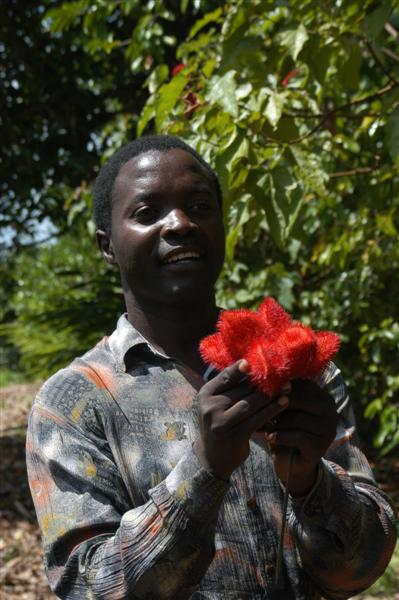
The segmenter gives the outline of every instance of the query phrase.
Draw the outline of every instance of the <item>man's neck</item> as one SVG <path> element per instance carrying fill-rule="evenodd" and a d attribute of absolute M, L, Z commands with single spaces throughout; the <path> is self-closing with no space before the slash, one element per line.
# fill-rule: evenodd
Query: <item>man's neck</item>
<path fill-rule="evenodd" d="M 125 299 L 129 321 L 157 350 L 170 356 L 198 371 L 203 365 L 198 350 L 199 343 L 202 338 L 214 332 L 218 316 L 218 310 L 213 297 L 206 302 L 187 305 L 172 306 L 168 305 L 154 306 L 144 305 L 128 295 L 125 295 Z"/>

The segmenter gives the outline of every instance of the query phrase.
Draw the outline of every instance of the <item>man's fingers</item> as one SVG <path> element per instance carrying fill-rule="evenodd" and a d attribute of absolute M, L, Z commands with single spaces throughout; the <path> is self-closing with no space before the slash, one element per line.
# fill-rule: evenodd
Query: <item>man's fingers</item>
<path fill-rule="evenodd" d="M 268 421 L 269 421 L 285 410 L 288 405 L 289 401 L 285 395 L 276 400 L 262 406 L 258 404 L 251 405 L 250 401 L 245 405 L 246 400 L 236 403 L 229 411 L 225 411 L 229 414 L 229 425 L 233 427 L 233 432 L 239 436 L 247 436 L 261 427 Z"/>
<path fill-rule="evenodd" d="M 223 412 L 227 411 L 238 402 L 241 400 L 248 400 L 252 403 L 256 403 L 254 410 L 257 410 L 257 404 L 260 408 L 269 401 L 264 394 L 254 389 L 250 382 L 246 378 L 243 382 L 223 393 L 216 395 L 210 395 L 205 397 L 202 402 L 202 410 L 208 411 L 215 412 L 213 411 Z"/>
<path fill-rule="evenodd" d="M 265 396 L 258 393 L 254 393 L 241 398 L 234 404 L 227 409 L 224 414 L 224 417 L 230 428 L 245 420 L 263 408 L 267 403 Z"/>
<path fill-rule="evenodd" d="M 246 379 L 234 387 L 226 391 L 221 395 L 225 397 L 230 399 L 230 404 L 232 405 L 238 401 L 242 399 L 249 398 L 253 399 L 257 398 L 259 402 L 260 406 L 268 401 L 268 400 L 265 394 L 257 390 L 250 381 L 246 377 Z"/>
<path fill-rule="evenodd" d="M 248 372 L 248 365 L 247 361 L 242 359 L 229 366 L 219 373 L 210 381 L 203 386 L 203 388 L 208 394 L 213 395 L 223 394 L 223 393 L 236 386 L 243 381 L 244 381 Z"/>
<path fill-rule="evenodd" d="M 292 389 L 292 385 L 289 381 L 285 383 L 281 389 L 276 392 L 273 396 L 273 400 L 275 398 L 277 398 L 282 395 L 286 395 L 290 393 Z"/>

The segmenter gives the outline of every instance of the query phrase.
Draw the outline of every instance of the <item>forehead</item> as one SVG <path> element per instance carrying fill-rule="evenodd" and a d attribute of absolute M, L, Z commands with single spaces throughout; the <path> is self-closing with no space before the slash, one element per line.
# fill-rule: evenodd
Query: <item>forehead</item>
<path fill-rule="evenodd" d="M 114 189 L 114 197 L 128 188 L 133 192 L 148 186 L 157 188 L 174 187 L 182 185 L 202 184 L 216 192 L 215 185 L 209 172 L 193 155 L 181 149 L 172 149 L 167 151 L 151 150 L 132 158 L 121 167 L 115 180 Z"/>

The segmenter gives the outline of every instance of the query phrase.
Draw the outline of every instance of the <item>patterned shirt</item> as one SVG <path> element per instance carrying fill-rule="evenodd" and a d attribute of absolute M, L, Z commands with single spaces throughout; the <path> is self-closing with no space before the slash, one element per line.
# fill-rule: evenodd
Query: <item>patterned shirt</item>
<path fill-rule="evenodd" d="M 336 438 L 319 467 L 317 483 L 305 498 L 291 498 L 284 544 L 282 584 L 275 586 L 275 566 L 284 490 L 274 472 L 268 448 L 261 433 L 252 436 L 250 456 L 232 475 L 229 483 L 216 479 L 201 466 L 191 448 L 197 433 L 196 395 L 204 380 L 174 360 L 157 352 L 123 316 L 119 319 L 116 332 L 48 380 L 40 390 L 31 412 L 27 441 L 27 459 L 30 484 L 45 547 L 45 566 L 51 588 L 58 597 L 73 600 L 172 599 L 247 600 L 309 600 L 324 597 L 337 600 L 349 597 L 368 587 L 385 569 L 395 543 L 394 517 L 388 501 L 375 483 L 366 459 L 356 445 L 354 419 L 339 370 L 331 362 L 318 382 L 334 396 L 340 418 Z"/>

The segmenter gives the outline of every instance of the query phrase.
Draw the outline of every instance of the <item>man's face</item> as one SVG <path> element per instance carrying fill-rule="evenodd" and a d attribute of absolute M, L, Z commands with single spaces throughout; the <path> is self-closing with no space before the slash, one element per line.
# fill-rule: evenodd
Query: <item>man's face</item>
<path fill-rule="evenodd" d="M 150 151 L 133 158 L 122 166 L 115 181 L 113 189 L 111 244 L 114 260 L 119 266 L 125 292 L 130 289 L 137 301 L 154 304 L 189 303 L 212 295 L 214 284 L 224 261 L 224 232 L 221 210 L 217 198 L 215 185 L 206 169 L 190 154 L 180 149 L 173 149 L 166 152 Z"/>

